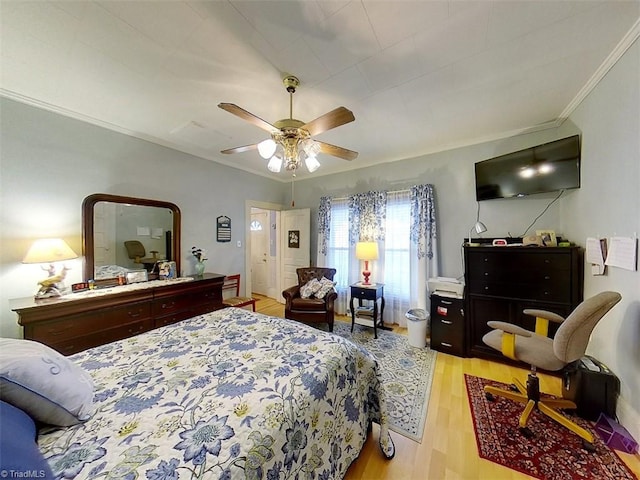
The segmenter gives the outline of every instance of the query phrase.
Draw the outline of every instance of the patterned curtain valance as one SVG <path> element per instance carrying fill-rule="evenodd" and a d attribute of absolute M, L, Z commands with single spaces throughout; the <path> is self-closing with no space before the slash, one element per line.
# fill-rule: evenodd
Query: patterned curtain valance
<path fill-rule="evenodd" d="M 323 255 L 327 255 L 330 234 L 331 214 L 331 197 L 323 196 L 321 198 L 318 213 L 318 223 L 319 245 L 319 250 Z"/>
<path fill-rule="evenodd" d="M 411 200 L 411 240 L 417 246 L 418 258 L 433 258 L 433 240 L 436 235 L 435 201 L 433 185 L 426 184 L 413 186 L 410 190 Z"/>
<path fill-rule="evenodd" d="M 386 209 L 387 191 L 372 191 L 353 195 L 349 197 L 349 212 L 350 226 L 349 239 L 352 246 L 359 241 L 373 241 L 384 240 L 385 236 L 384 227 L 386 219 Z"/>

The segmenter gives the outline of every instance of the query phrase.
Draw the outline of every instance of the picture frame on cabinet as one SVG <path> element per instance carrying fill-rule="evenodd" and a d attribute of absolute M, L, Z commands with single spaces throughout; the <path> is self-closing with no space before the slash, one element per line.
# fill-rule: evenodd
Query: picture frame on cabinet
<path fill-rule="evenodd" d="M 536 235 L 540 237 L 544 246 L 555 247 L 557 246 L 557 240 L 556 236 L 555 231 L 551 230 L 537 230 Z"/>

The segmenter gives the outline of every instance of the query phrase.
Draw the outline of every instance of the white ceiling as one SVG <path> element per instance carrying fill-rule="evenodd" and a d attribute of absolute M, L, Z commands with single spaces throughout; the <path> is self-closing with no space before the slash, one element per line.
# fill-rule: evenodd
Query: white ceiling
<path fill-rule="evenodd" d="M 344 1 L 64 1 L 0 1 L 1 37 L 1 94 L 222 163 L 285 181 L 290 174 L 270 174 L 256 150 L 227 156 L 219 153 L 223 149 L 260 142 L 268 133 L 216 107 L 219 102 L 234 103 L 272 123 L 289 115 L 289 98 L 281 82 L 284 74 L 295 74 L 302 82 L 294 97 L 293 116 L 307 122 L 341 105 L 353 110 L 356 121 L 318 135 L 317 139 L 360 152 L 359 158 L 350 162 L 321 154 L 319 175 L 393 161 L 554 125 L 570 112 L 621 51 L 639 36 L 640 1 L 394 1 L 372 0 Z M 297 177 L 309 175 L 304 168 Z"/>

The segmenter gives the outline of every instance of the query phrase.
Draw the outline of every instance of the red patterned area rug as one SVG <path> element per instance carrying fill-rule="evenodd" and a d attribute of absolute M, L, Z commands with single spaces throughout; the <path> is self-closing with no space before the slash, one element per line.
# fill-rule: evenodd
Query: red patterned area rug
<path fill-rule="evenodd" d="M 588 452 L 582 448 L 582 439 L 535 409 L 530 416 L 528 426 L 535 436 L 527 438 L 518 430 L 518 419 L 525 405 L 498 396 L 493 402 L 486 399 L 483 389 L 486 384 L 504 388 L 509 386 L 497 382 L 465 374 L 466 387 L 474 425 L 479 455 L 483 458 L 539 479 L 548 480 L 570 479 L 575 480 L 608 479 L 617 480 L 637 478 L 612 449 L 603 442 L 594 430 L 591 423 L 573 415 L 571 419 L 594 434 L 596 452 Z"/>

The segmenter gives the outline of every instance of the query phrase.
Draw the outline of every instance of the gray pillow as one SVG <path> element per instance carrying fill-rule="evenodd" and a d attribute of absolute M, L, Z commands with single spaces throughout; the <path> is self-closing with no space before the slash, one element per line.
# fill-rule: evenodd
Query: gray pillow
<path fill-rule="evenodd" d="M 79 366 L 49 347 L 34 341 L 26 340 L 0 338 L 0 399 L 21 409 L 38 421 L 52 425 L 67 426 L 89 419 L 93 411 L 93 398 L 94 386 L 90 375 Z"/>
<path fill-rule="evenodd" d="M 322 286 L 318 279 L 314 278 L 308 282 L 300 288 L 300 294 L 301 298 L 309 298 L 317 292 Z"/>
<path fill-rule="evenodd" d="M 323 299 L 329 292 L 333 290 L 336 283 L 324 277 L 320 281 L 320 289 L 316 292 L 315 292 L 314 296 L 319 299 Z"/>

